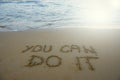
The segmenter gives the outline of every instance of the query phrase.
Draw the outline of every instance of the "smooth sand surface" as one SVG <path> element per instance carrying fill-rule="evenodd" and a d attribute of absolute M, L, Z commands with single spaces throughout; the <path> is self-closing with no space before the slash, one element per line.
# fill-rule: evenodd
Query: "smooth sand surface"
<path fill-rule="evenodd" d="M 64 28 L 60 29 L 39 30 L 20 31 L 18 32 L 0 32 L 0 80 L 120 80 L 120 29 L 97 29 L 91 28 L 93 29 L 87 28 Z"/>

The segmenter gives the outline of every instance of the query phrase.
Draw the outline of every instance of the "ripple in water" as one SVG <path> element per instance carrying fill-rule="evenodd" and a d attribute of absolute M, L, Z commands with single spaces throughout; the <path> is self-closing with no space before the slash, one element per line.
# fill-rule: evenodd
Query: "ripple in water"
<path fill-rule="evenodd" d="M 61 2 L 53 1 L 55 2 L 49 2 L 39 1 L 35 2 L 35 1 L 33 2 L 1 2 L 0 5 L 0 29 L 1 31 L 7 29 L 5 30 L 10 30 L 14 31 L 23 30 L 31 29 L 42 28 L 40 29 L 45 28 L 51 28 L 58 27 L 64 25 L 65 25 L 69 22 L 66 21 L 70 20 L 71 17 L 70 16 L 72 11 L 71 10 L 71 6 L 65 3 Z"/>
<path fill-rule="evenodd" d="M 113 2 L 109 3 L 109 1 L 107 0 L 96 0 L 98 1 L 90 0 L 38 0 L 34 1 L 32 0 L 26 1 L 16 0 L 12 1 L 8 0 L 1 0 L 0 3 L 0 31 L 18 31 L 32 29 L 42 29 L 55 28 L 65 26 L 72 26 L 97 25 L 119 25 L 120 23 L 120 6 L 118 5 L 116 6 L 112 4 Z M 112 0 L 117 3 L 119 3 L 118 0 L 114 0 Z M 104 1 L 104 5 L 103 3 Z"/>

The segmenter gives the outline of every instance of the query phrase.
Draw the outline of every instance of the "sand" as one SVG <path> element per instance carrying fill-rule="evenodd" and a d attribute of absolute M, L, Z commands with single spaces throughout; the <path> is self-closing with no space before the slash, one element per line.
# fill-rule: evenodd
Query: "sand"
<path fill-rule="evenodd" d="M 33 30 L 14 32 L 0 32 L 0 80 L 120 80 L 120 29 L 110 29 L 80 28 L 60 28 L 58 29 L 51 29 L 37 30 Z"/>

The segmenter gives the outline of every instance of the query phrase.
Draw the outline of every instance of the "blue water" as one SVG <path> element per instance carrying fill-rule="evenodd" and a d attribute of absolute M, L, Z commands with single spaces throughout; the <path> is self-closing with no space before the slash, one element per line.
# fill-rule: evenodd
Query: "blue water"
<path fill-rule="evenodd" d="M 74 26 L 79 25 L 79 26 L 95 24 L 110 24 L 108 25 L 120 24 L 120 10 L 119 6 L 117 9 L 108 9 L 105 7 L 109 6 L 107 4 L 103 5 L 103 3 L 95 2 L 97 3 L 93 2 L 97 5 L 94 6 L 92 0 L 89 3 L 88 0 L 77 0 L 75 1 L 79 1 L 79 3 L 74 1 L 74 0 L 53 0 L 55 1 L 50 0 L 46 1 L 48 0 L 24 1 L 19 1 L 15 2 L 11 1 L 3 2 L 5 0 L 1 1 L 0 2 L 0 31 L 19 31 L 31 29 L 42 29 L 55 28 L 65 26 Z M 104 6 L 106 9 L 107 10 L 104 10 Z M 100 1 L 102 0 L 97 0 Z M 109 18 L 111 19 L 106 19 Z M 107 18 L 106 16 L 107 14 Z M 71 1 L 73 2 L 70 2 Z M 108 10 L 110 11 L 107 11 Z"/>
<path fill-rule="evenodd" d="M 1 2 L 0 5 L 0 22 L 1 30 L 5 29 L 8 30 L 14 30 L 12 31 L 23 30 L 31 29 L 42 28 L 50 28 L 62 26 L 68 24 L 72 17 L 69 15 L 72 15 L 71 6 L 61 2 L 57 3 L 59 2 L 49 2 L 35 1 L 33 2 Z"/>

